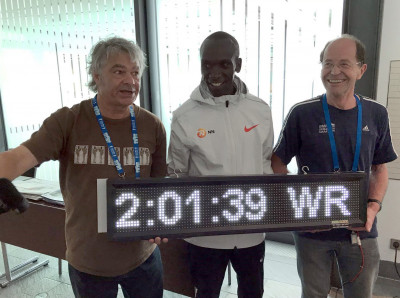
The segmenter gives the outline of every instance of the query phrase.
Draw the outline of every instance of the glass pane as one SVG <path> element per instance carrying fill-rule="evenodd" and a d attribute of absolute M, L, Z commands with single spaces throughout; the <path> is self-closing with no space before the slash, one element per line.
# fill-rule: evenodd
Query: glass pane
<path fill-rule="evenodd" d="M 277 0 L 210 0 L 206 1 L 178 0 L 160 0 L 158 11 L 158 37 L 162 102 L 162 118 L 168 132 L 173 111 L 188 98 L 192 91 L 199 83 L 201 78 L 199 48 L 204 38 L 215 31 L 223 30 L 233 35 L 239 42 L 243 62 L 241 71 L 238 75 L 247 85 L 251 93 L 264 99 L 272 108 L 275 136 L 277 140 L 285 116 L 293 104 L 320 94 L 324 90 L 319 77 L 319 54 L 328 40 L 341 36 L 343 1 L 331 0 L 295 0 L 291 1 Z"/>
<path fill-rule="evenodd" d="M 30 137 L 31 133 L 37 130 L 45 118 L 60 107 L 71 106 L 85 99 L 91 98 L 93 94 L 87 87 L 88 77 L 86 69 L 87 56 L 93 44 L 100 39 L 113 34 L 135 40 L 135 24 L 133 0 L 118 1 L 110 0 L 99 1 L 95 0 L 67 0 L 63 1 L 53 0 L 0 0 L 0 87 L 4 112 L 8 147 L 12 149 Z M 58 180 L 58 162 L 52 162 L 41 165 L 37 172 L 37 177 L 52 180 Z"/>

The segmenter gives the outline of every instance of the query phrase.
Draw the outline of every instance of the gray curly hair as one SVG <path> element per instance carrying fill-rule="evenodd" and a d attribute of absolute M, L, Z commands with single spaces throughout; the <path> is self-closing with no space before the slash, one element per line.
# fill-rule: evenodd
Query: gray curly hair
<path fill-rule="evenodd" d="M 111 55 L 121 53 L 128 53 L 132 60 L 136 62 L 139 68 L 139 72 L 140 78 L 146 66 L 146 58 L 144 53 L 139 46 L 134 43 L 134 42 L 124 38 L 118 37 L 111 37 L 106 39 L 101 40 L 96 44 L 92 47 L 89 58 L 88 63 L 88 73 L 90 77 L 88 84 L 89 89 L 94 92 L 98 92 L 97 86 L 92 76 L 99 73 Z"/>

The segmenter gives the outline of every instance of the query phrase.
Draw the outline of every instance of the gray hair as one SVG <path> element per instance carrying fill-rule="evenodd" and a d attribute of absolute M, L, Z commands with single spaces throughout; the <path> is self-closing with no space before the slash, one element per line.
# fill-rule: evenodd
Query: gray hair
<path fill-rule="evenodd" d="M 356 57 L 357 61 L 363 64 L 365 63 L 366 55 L 366 50 L 365 46 L 359 39 L 352 35 L 348 34 L 344 34 L 340 37 L 330 41 L 326 44 L 324 48 L 320 54 L 320 62 L 324 61 L 323 60 L 324 55 L 325 51 L 330 44 L 337 40 L 342 39 L 347 39 L 352 40 L 355 42 L 356 46 Z"/>
<path fill-rule="evenodd" d="M 134 43 L 134 42 L 124 38 L 118 37 L 112 37 L 105 39 L 101 40 L 96 44 L 92 47 L 88 61 L 88 73 L 90 77 L 88 84 L 89 89 L 93 91 L 93 92 L 97 92 L 97 87 L 92 75 L 100 73 L 102 68 L 107 62 L 110 56 L 116 54 L 121 53 L 127 53 L 131 57 L 132 61 L 136 62 L 139 68 L 139 73 L 140 78 L 146 66 L 146 59 L 145 55 L 139 46 Z"/>

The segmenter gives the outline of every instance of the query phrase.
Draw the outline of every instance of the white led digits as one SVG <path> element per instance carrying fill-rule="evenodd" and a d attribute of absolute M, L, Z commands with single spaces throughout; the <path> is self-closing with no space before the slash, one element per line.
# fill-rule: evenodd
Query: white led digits
<path fill-rule="evenodd" d="M 242 216 L 243 216 L 244 212 L 244 207 L 242 203 L 243 199 L 243 191 L 240 189 L 228 189 L 222 197 L 225 198 L 233 197 L 235 198 L 236 196 L 236 199 L 231 198 L 229 202 L 231 206 L 234 206 L 237 211 L 237 212 L 232 214 L 232 213 L 226 210 L 222 210 L 222 215 L 229 221 L 239 221 Z"/>
<path fill-rule="evenodd" d="M 107 197 L 107 208 L 115 208 L 107 212 L 108 220 L 108 232 L 117 238 L 125 239 L 130 236 L 145 239 L 146 235 L 152 235 L 157 231 L 162 231 L 162 235 L 172 236 L 177 234 L 181 238 L 207 235 L 236 233 L 238 231 L 243 233 L 279 229 L 283 228 L 288 230 L 299 227 L 303 224 L 308 227 L 318 227 L 321 223 L 352 219 L 358 224 L 361 219 L 360 201 L 364 197 L 365 190 L 352 176 L 347 180 L 337 179 L 338 175 L 332 175 L 333 180 L 325 175 L 313 177 L 310 173 L 310 178 L 301 176 L 293 179 L 288 176 L 286 181 L 282 177 L 271 176 L 271 181 L 264 177 L 243 179 L 219 178 L 215 181 L 211 178 L 190 181 L 175 179 L 164 181 L 142 181 L 129 182 L 125 188 L 118 183 L 107 195 L 112 194 L 111 198 Z"/>
<path fill-rule="evenodd" d="M 174 225 L 181 219 L 182 215 L 181 197 L 174 191 L 166 191 L 159 197 L 158 206 L 158 214 L 160 221 L 164 223 L 166 225 Z M 172 217 L 168 217 L 166 213 L 166 207 L 165 209 L 166 201 L 168 200 L 172 200 L 174 204 L 174 214 Z"/>
<path fill-rule="evenodd" d="M 342 214 L 347 216 L 351 215 L 343 201 L 346 201 L 349 197 L 349 191 L 343 186 L 326 186 L 325 189 L 326 194 L 325 195 L 326 200 L 325 207 L 325 216 L 331 216 L 331 205 L 337 205 L 341 211 Z M 336 197 L 332 197 L 332 193 L 340 193 L 341 195 L 340 197 L 334 196 Z"/>
<path fill-rule="evenodd" d="M 267 199 L 263 191 L 259 188 L 253 188 L 255 189 L 250 189 L 250 190 L 246 195 L 246 205 L 253 211 L 257 211 L 256 213 L 250 212 L 246 212 L 246 217 L 251 221 L 259 220 L 263 218 L 267 210 Z M 258 201 L 259 202 L 255 202 L 257 198 L 254 200 L 253 197 L 258 197 Z"/>
<path fill-rule="evenodd" d="M 305 196 L 300 194 L 299 199 L 300 200 L 296 200 L 296 192 L 293 187 L 288 187 L 288 189 L 287 190 L 290 196 L 290 199 L 292 203 L 292 206 L 295 211 L 295 218 L 302 218 L 303 216 L 303 210 L 305 207 Z"/>
<path fill-rule="evenodd" d="M 337 205 L 340 209 L 343 215 L 351 215 L 346 206 L 342 201 L 348 200 L 349 194 L 348 190 L 343 186 L 327 186 L 325 187 L 319 186 L 315 194 L 315 199 L 313 199 L 313 195 L 311 194 L 310 187 L 302 187 L 298 199 L 296 199 L 296 192 L 293 187 L 288 187 L 287 192 L 289 193 L 293 208 L 295 212 L 295 218 L 303 218 L 303 210 L 306 206 L 308 210 L 308 217 L 310 218 L 317 217 L 317 212 L 320 206 L 320 201 L 322 197 L 322 194 L 325 190 L 325 216 L 331 216 L 331 205 Z M 342 195 L 338 196 L 332 197 L 332 193 L 339 193 Z"/>
<path fill-rule="evenodd" d="M 189 204 L 193 203 L 193 215 L 194 223 L 200 223 L 200 191 L 198 190 L 196 190 L 186 199 L 185 204 L 185 205 L 189 205 Z"/>
<path fill-rule="evenodd" d="M 306 189 L 308 189 L 307 200 L 307 205 L 309 212 L 309 217 L 317 217 L 317 212 L 319 208 L 320 204 L 321 196 L 323 191 L 323 187 L 319 186 L 315 196 L 316 197 L 314 201 L 309 191 L 309 188 Z"/>
<path fill-rule="evenodd" d="M 116 228 L 120 228 L 135 227 L 139 227 L 141 223 L 137 220 L 130 220 L 136 213 L 140 203 L 139 199 L 132 193 L 123 193 L 116 199 L 115 203 L 117 206 L 121 206 L 125 201 L 130 200 L 132 201 L 132 205 L 130 209 L 124 213 L 122 217 L 116 222 Z"/>
<path fill-rule="evenodd" d="M 309 217 L 317 217 L 317 212 L 319 208 L 319 202 L 321 199 L 321 194 L 323 191 L 323 187 L 319 187 L 315 195 L 315 199 L 314 201 L 309 187 L 302 187 L 300 195 L 298 200 L 296 200 L 296 191 L 290 186 L 287 190 L 290 196 L 290 200 L 292 201 L 292 206 L 295 211 L 295 218 L 303 218 L 303 210 L 307 205 Z"/>

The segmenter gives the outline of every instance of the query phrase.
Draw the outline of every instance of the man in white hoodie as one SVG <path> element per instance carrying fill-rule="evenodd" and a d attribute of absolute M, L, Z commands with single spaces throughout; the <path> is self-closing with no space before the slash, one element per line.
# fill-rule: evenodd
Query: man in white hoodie
<path fill-rule="evenodd" d="M 239 45 L 234 37 L 221 31 L 212 34 L 205 39 L 200 48 L 202 80 L 200 84 L 192 93 L 189 99 L 174 112 L 171 127 L 171 134 L 168 158 L 168 172 L 179 176 L 234 175 L 272 174 L 270 162 L 273 145 L 273 128 L 270 108 L 264 101 L 248 93 L 247 87 L 235 74 L 241 71 L 242 60 L 239 56 Z M 190 268 L 194 284 L 197 290 L 196 297 L 218 297 L 229 260 L 237 274 L 238 286 L 238 297 L 258 298 L 263 296 L 263 264 L 265 251 L 264 234 L 260 233 L 247 234 L 193 237 L 187 239 L 189 251 Z M 242 208 L 244 203 L 238 200 L 230 200 L 234 208 Z"/>

